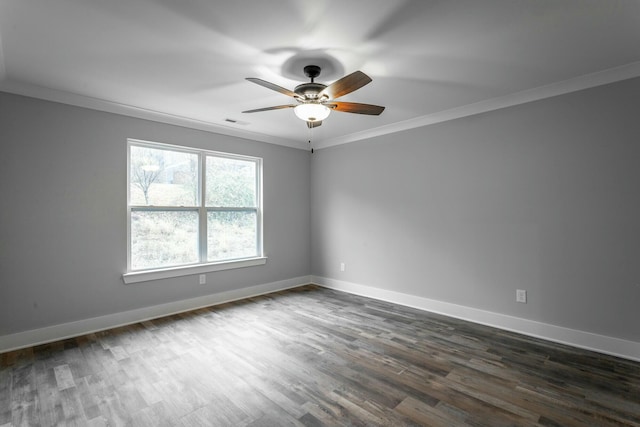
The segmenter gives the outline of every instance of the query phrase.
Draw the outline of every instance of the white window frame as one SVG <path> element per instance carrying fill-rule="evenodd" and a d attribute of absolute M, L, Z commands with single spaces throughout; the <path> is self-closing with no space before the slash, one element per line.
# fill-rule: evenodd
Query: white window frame
<path fill-rule="evenodd" d="M 146 141 L 135 139 L 127 139 L 127 270 L 123 275 L 123 280 L 126 284 L 191 275 L 195 275 L 224 270 L 255 266 L 265 264 L 267 259 L 264 255 L 263 244 L 263 217 L 262 158 L 214 151 L 169 144 Z M 130 195 L 130 174 L 131 146 L 136 146 L 184 152 L 198 155 L 199 169 L 198 183 L 199 185 L 198 206 L 192 207 L 132 205 Z M 199 219 L 199 233 L 198 237 L 199 261 L 195 263 L 169 267 L 135 270 L 131 270 L 131 215 L 133 210 L 146 211 L 197 211 Z M 256 208 L 233 208 L 207 207 L 205 201 L 206 190 L 205 173 L 207 156 L 256 162 Z M 227 211 L 247 211 L 256 212 L 257 230 L 257 256 L 252 257 L 211 262 L 207 262 L 207 212 L 214 212 Z"/>

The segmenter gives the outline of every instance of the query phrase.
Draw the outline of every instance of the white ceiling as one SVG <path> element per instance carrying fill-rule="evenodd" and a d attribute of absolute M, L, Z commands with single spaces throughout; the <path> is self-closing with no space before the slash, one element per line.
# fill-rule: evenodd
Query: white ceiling
<path fill-rule="evenodd" d="M 312 135 L 315 146 L 320 148 L 542 98 L 640 75 L 640 0 L 334 0 L 231 0 L 0 0 L 0 90 L 178 124 L 300 148 L 306 147 L 309 131 L 304 122 L 296 118 L 291 109 L 245 114 L 243 110 L 291 103 L 291 98 L 247 81 L 244 77 L 257 77 L 290 89 L 307 80 L 301 66 L 308 64 L 325 65 L 325 71 L 316 81 L 328 83 L 359 69 L 373 78 L 373 82 L 340 100 L 385 105 L 386 109 L 380 117 L 334 112 Z"/>

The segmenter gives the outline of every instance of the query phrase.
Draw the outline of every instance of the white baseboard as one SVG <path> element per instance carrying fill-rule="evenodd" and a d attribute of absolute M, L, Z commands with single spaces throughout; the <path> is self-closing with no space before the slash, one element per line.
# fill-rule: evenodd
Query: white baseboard
<path fill-rule="evenodd" d="M 227 291 L 189 299 L 112 314 L 26 331 L 0 337 L 0 353 L 69 338 L 144 321 L 201 308 L 297 287 L 311 283 L 311 276 L 302 276 L 294 278 L 240 289 Z"/>
<path fill-rule="evenodd" d="M 192 310 L 293 288 L 312 283 L 328 288 L 415 308 L 547 340 L 640 362 L 640 343 L 572 329 L 463 306 L 383 289 L 317 276 L 302 276 L 295 278 L 234 290 L 148 307 L 26 331 L 0 337 L 0 353 L 69 338 Z"/>
<path fill-rule="evenodd" d="M 312 276 L 312 283 L 324 287 L 385 301 L 489 326 L 580 348 L 640 362 L 640 343 L 539 322 L 506 315 L 402 293 L 318 276 Z"/>

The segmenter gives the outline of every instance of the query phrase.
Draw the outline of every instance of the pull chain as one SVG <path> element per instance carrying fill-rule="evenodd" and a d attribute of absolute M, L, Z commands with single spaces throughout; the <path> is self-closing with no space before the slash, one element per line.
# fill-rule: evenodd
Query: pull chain
<path fill-rule="evenodd" d="M 308 143 L 310 148 L 311 146 L 311 152 L 313 155 L 314 151 L 314 150 L 312 146 L 311 145 L 313 133 L 313 127 L 309 126 L 308 129 Z"/>

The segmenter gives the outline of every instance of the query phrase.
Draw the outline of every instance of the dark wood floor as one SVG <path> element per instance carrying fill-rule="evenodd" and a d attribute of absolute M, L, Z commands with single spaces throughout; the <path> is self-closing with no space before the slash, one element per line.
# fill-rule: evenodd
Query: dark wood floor
<path fill-rule="evenodd" d="M 571 348 L 408 308 L 312 286 L 200 310 L 0 355 L 0 427 L 69 425 L 90 426 L 201 426 L 363 425 L 506 426 L 640 426 L 640 364 Z"/>

